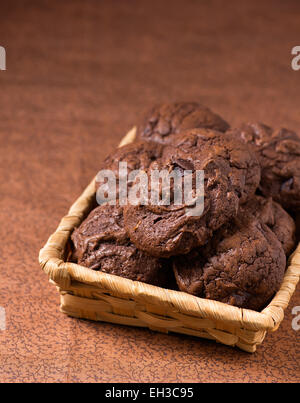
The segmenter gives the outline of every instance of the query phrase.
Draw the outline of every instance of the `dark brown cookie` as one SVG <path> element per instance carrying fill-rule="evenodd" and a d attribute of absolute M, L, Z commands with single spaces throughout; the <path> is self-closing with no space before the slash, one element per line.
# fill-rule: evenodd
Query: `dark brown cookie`
<path fill-rule="evenodd" d="M 205 244 L 212 234 L 216 230 L 236 215 L 240 205 L 252 197 L 259 182 L 260 176 L 260 168 L 255 156 L 243 142 L 228 137 L 219 132 L 202 129 L 195 129 L 174 137 L 174 146 L 166 146 L 162 159 L 157 162 L 161 169 L 167 169 L 169 173 L 190 170 L 193 176 L 193 189 L 195 193 L 195 175 L 198 170 L 204 170 L 204 209 L 201 215 L 195 215 L 193 210 L 185 203 L 175 205 L 172 199 L 170 205 L 136 205 L 128 204 L 124 210 L 125 227 L 132 241 L 138 248 L 158 257 L 167 257 L 175 255 L 188 253 L 192 248 Z M 149 184 L 152 172 L 148 171 Z"/>
<path fill-rule="evenodd" d="M 261 310 L 271 299 L 282 283 L 286 265 L 286 259 L 282 246 L 274 234 L 266 225 L 261 223 L 251 215 L 244 214 L 242 218 L 233 220 L 232 225 L 224 227 L 217 232 L 213 244 L 193 251 L 186 255 L 173 258 L 173 268 L 179 289 L 197 296 L 215 300 L 239 307 L 257 310 Z"/>
<path fill-rule="evenodd" d="M 158 259 L 138 250 L 130 241 L 124 228 L 122 209 L 114 206 L 110 206 L 106 204 L 98 207 L 92 211 L 88 217 L 83 222 L 72 234 L 72 240 L 74 244 L 77 263 L 86 267 L 134 280 L 165 287 L 172 283 L 173 276 L 169 269 L 169 264 L 166 260 Z"/>
<path fill-rule="evenodd" d="M 260 180 L 261 171 L 256 153 L 249 146 L 244 144 L 240 139 L 226 138 L 219 132 L 214 130 L 200 129 L 191 129 L 174 136 L 172 144 L 163 148 L 163 160 L 179 160 L 184 153 L 186 161 L 191 159 L 192 154 L 198 163 L 202 161 L 214 170 L 220 170 L 215 173 L 216 177 L 221 174 L 224 168 L 229 175 L 229 181 L 232 185 L 242 204 L 252 197 L 256 190 Z M 209 182 L 208 185 L 212 187 L 213 183 Z M 188 166 L 184 169 L 189 169 Z"/>
<path fill-rule="evenodd" d="M 224 132 L 229 128 L 229 124 L 218 115 L 213 112 L 208 108 L 201 105 L 195 102 L 181 102 L 179 103 L 171 103 L 158 105 L 151 109 L 144 117 L 137 130 L 137 138 L 148 141 L 152 141 L 164 144 L 172 143 L 173 135 L 187 129 L 202 128 L 212 129 Z"/>
<path fill-rule="evenodd" d="M 274 130 L 267 126 L 260 123 L 249 123 L 243 125 L 239 128 L 226 132 L 234 137 L 238 137 L 247 143 L 253 146 L 253 148 L 257 153 L 262 168 L 260 188 L 262 194 L 267 197 L 271 197 L 286 209 L 295 212 L 300 211 L 300 139 L 295 132 L 286 129 Z"/>
<path fill-rule="evenodd" d="M 139 142 L 131 143 L 115 150 L 109 155 L 106 158 L 100 166 L 100 169 L 96 177 L 95 185 L 96 189 L 96 200 L 99 205 L 113 200 L 112 204 L 119 204 L 123 207 L 126 203 L 128 190 L 132 185 L 134 179 L 130 176 L 135 172 L 149 168 L 151 164 L 161 157 L 162 154 L 163 146 L 153 143 L 141 141 Z M 107 170 L 115 176 L 111 179 L 116 183 L 113 185 L 107 180 Z M 126 164 L 126 169 L 122 165 Z"/>
<path fill-rule="evenodd" d="M 246 204 L 242 206 L 241 212 L 245 211 L 250 213 L 254 215 L 259 221 L 267 225 L 274 233 L 278 239 L 281 243 L 286 254 L 289 255 L 292 251 L 295 246 L 295 233 L 296 229 L 294 220 L 280 205 L 272 200 L 272 198 L 265 198 L 261 196 L 255 196 L 253 199 L 249 200 Z"/>
<path fill-rule="evenodd" d="M 119 178 L 119 166 L 120 162 L 126 162 L 127 164 L 128 173 L 129 173 L 135 170 L 143 170 L 148 168 L 152 162 L 161 157 L 163 148 L 161 145 L 153 143 L 149 143 L 142 141 L 128 144 L 115 150 L 107 156 L 100 166 L 100 170 L 104 170 L 108 169 L 113 171 L 117 179 Z M 96 181 L 96 188 L 97 190 L 102 182 Z"/>

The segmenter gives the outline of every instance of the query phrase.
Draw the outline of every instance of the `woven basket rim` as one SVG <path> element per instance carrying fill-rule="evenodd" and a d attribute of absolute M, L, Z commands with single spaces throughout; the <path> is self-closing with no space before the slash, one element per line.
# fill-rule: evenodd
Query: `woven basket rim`
<path fill-rule="evenodd" d="M 197 297 L 181 291 L 170 290 L 156 286 L 89 269 L 74 263 L 65 262 L 63 258 L 66 246 L 72 232 L 82 221 L 91 209 L 90 207 L 95 196 L 95 177 L 71 207 L 68 213 L 61 221 L 57 229 L 50 237 L 44 247 L 39 252 L 39 262 L 42 268 L 49 278 L 62 288 L 67 289 L 74 280 L 84 284 L 100 288 L 113 295 L 117 295 L 119 298 L 139 300 L 152 304 L 163 304 L 167 309 L 193 316 L 227 322 L 233 325 L 253 330 L 276 330 L 284 317 L 284 310 L 287 306 L 300 278 L 300 242 L 290 258 L 289 263 L 281 287 L 268 305 L 260 312 L 233 306 L 217 301 Z M 119 147 L 128 144 L 134 140 L 136 132 L 135 126 L 122 140 Z"/>

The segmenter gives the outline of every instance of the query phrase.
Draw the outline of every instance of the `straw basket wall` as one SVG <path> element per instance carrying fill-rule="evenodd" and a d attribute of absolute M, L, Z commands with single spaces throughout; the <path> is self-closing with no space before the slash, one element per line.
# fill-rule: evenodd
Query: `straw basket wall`
<path fill-rule="evenodd" d="M 200 298 L 178 291 L 169 290 L 96 271 L 66 261 L 70 244 L 70 236 L 74 228 L 80 224 L 93 207 L 95 196 L 94 178 L 83 193 L 71 207 L 68 213 L 61 221 L 55 233 L 51 235 L 44 248 L 40 250 L 39 259 L 40 265 L 49 278 L 50 282 L 56 285 L 61 297 L 61 311 L 71 316 L 126 325 L 144 327 L 165 333 L 174 332 L 211 339 L 224 344 L 237 347 L 248 352 L 254 352 L 258 344 L 262 343 L 267 331 L 276 331 L 284 317 L 284 312 L 300 278 L 300 244 L 290 257 L 287 270 L 281 287 L 268 306 L 260 312 L 235 307 L 219 302 Z M 133 141 L 135 137 L 135 127 L 123 139 L 119 146 L 127 144 Z"/>

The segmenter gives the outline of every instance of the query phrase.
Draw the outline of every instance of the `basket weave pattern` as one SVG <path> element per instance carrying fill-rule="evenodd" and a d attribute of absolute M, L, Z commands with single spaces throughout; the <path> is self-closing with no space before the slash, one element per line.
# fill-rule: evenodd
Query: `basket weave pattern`
<path fill-rule="evenodd" d="M 44 248 L 40 250 L 39 263 L 51 282 L 56 285 L 61 296 L 61 311 L 71 316 L 132 326 L 147 327 L 154 330 L 166 333 L 170 331 L 215 340 L 226 345 L 235 346 L 248 352 L 254 352 L 258 344 L 262 343 L 267 331 L 273 331 L 277 329 L 283 319 L 285 310 L 300 278 L 300 243 L 289 259 L 289 264 L 280 289 L 267 307 L 260 312 L 234 307 L 220 302 L 200 298 L 178 291 L 169 290 L 147 284 L 92 270 L 66 261 L 67 252 L 72 231 L 79 225 L 91 210 L 95 196 L 95 177 L 87 188 L 72 206 L 67 214 L 61 221 L 55 233 L 51 235 Z M 132 129 L 123 139 L 120 146 L 133 142 L 135 135 L 135 129 Z"/>

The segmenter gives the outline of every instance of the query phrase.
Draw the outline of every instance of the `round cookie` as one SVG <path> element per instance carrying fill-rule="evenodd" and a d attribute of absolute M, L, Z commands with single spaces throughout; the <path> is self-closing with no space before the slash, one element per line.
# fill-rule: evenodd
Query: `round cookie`
<path fill-rule="evenodd" d="M 261 223 L 251 215 L 244 214 L 243 218 L 235 219 L 231 225 L 218 231 L 213 243 L 205 248 L 194 249 L 189 255 L 173 257 L 173 268 L 179 289 L 197 296 L 215 300 L 239 307 L 257 310 L 263 309 L 279 288 L 282 282 L 286 265 L 286 258 L 282 247 L 275 235 L 266 225 Z"/>
<path fill-rule="evenodd" d="M 153 143 L 149 143 L 142 141 L 131 143 L 118 148 L 108 155 L 105 159 L 101 165 L 101 168 L 104 169 L 108 168 L 113 170 L 118 171 L 120 162 L 127 162 L 129 172 L 130 171 L 140 169 L 144 169 L 148 168 L 151 163 L 157 159 L 161 157 L 163 148 L 161 145 Z"/>
<path fill-rule="evenodd" d="M 241 138 L 246 143 L 250 144 L 257 153 L 262 169 L 261 175 L 260 190 L 265 197 L 271 197 L 286 209 L 295 212 L 300 211 L 300 139 L 295 132 L 285 129 L 275 130 L 261 123 L 250 123 L 242 125 L 240 128 L 230 130 L 227 133 L 232 136 Z"/>
<path fill-rule="evenodd" d="M 183 153 L 186 160 L 190 160 L 193 155 L 197 162 L 202 160 L 212 168 L 221 170 L 228 166 L 229 181 L 234 187 L 242 204 L 249 200 L 255 192 L 260 181 L 261 171 L 258 159 L 256 153 L 246 143 L 246 145 L 239 139 L 225 137 L 223 134 L 215 130 L 201 129 L 191 129 L 174 136 L 172 144 L 163 148 L 163 154 L 162 158 L 165 160 L 171 160 L 175 158 L 179 161 Z M 213 165 L 223 161 L 223 164 L 214 167 Z M 209 182 L 209 186 L 212 187 L 213 183 Z M 216 172 L 216 175 L 221 172 Z"/>
<path fill-rule="evenodd" d="M 90 214 L 72 234 L 72 239 L 75 249 L 75 254 L 78 264 L 96 270 L 130 279 L 164 287 L 171 283 L 173 276 L 169 269 L 169 265 L 167 261 L 150 256 L 143 252 L 138 250 L 130 241 L 124 228 L 122 209 L 117 207 L 106 204 L 100 206 L 93 210 Z"/>
<path fill-rule="evenodd" d="M 213 112 L 208 108 L 201 105 L 195 102 L 181 102 L 179 103 L 169 103 L 157 105 L 150 110 L 143 118 L 141 123 L 137 129 L 137 138 L 148 141 L 152 141 L 164 144 L 172 143 L 173 136 L 183 130 L 197 128 L 205 128 L 212 129 L 224 132 L 229 128 L 229 124 L 218 115 Z"/>
<path fill-rule="evenodd" d="M 105 159 L 100 166 L 100 170 L 104 170 L 108 169 L 113 171 L 118 179 L 119 175 L 119 162 L 126 162 L 127 164 L 128 173 L 134 170 L 143 170 L 148 168 L 151 164 L 154 161 L 161 157 L 163 148 L 161 145 L 153 143 L 149 143 L 142 141 L 138 141 L 118 148 L 110 153 Z M 96 178 L 96 189 L 98 189 L 101 183 Z"/>
<path fill-rule="evenodd" d="M 289 255 L 292 251 L 295 245 L 295 236 L 296 228 L 295 223 L 293 219 L 281 206 L 281 205 L 273 201 L 272 198 L 265 198 L 261 196 L 255 196 L 253 199 L 249 200 L 246 204 L 242 206 L 241 210 L 244 211 L 249 212 L 255 216 L 259 221 L 267 225 L 274 233 L 278 239 L 281 243 L 286 255 Z"/>
<path fill-rule="evenodd" d="M 196 246 L 204 245 L 212 235 L 213 232 L 237 215 L 240 204 L 246 202 L 254 193 L 260 178 L 260 168 L 255 156 L 242 141 L 232 139 L 216 131 L 201 129 L 195 129 L 174 137 L 174 146 L 166 146 L 162 158 L 156 162 L 160 169 L 167 169 L 170 174 L 176 171 L 182 173 L 186 170 L 191 170 L 193 177 L 193 191 L 195 192 L 195 179 L 196 171 L 204 170 L 204 208 L 202 214 L 195 215 L 192 207 L 184 203 L 176 205 L 171 198 L 171 205 L 154 205 L 150 203 L 146 205 L 126 205 L 124 209 L 124 220 L 126 229 L 133 243 L 140 249 L 145 251 L 154 256 L 165 257 L 187 253 Z M 147 170 L 149 184 L 152 172 Z"/>

